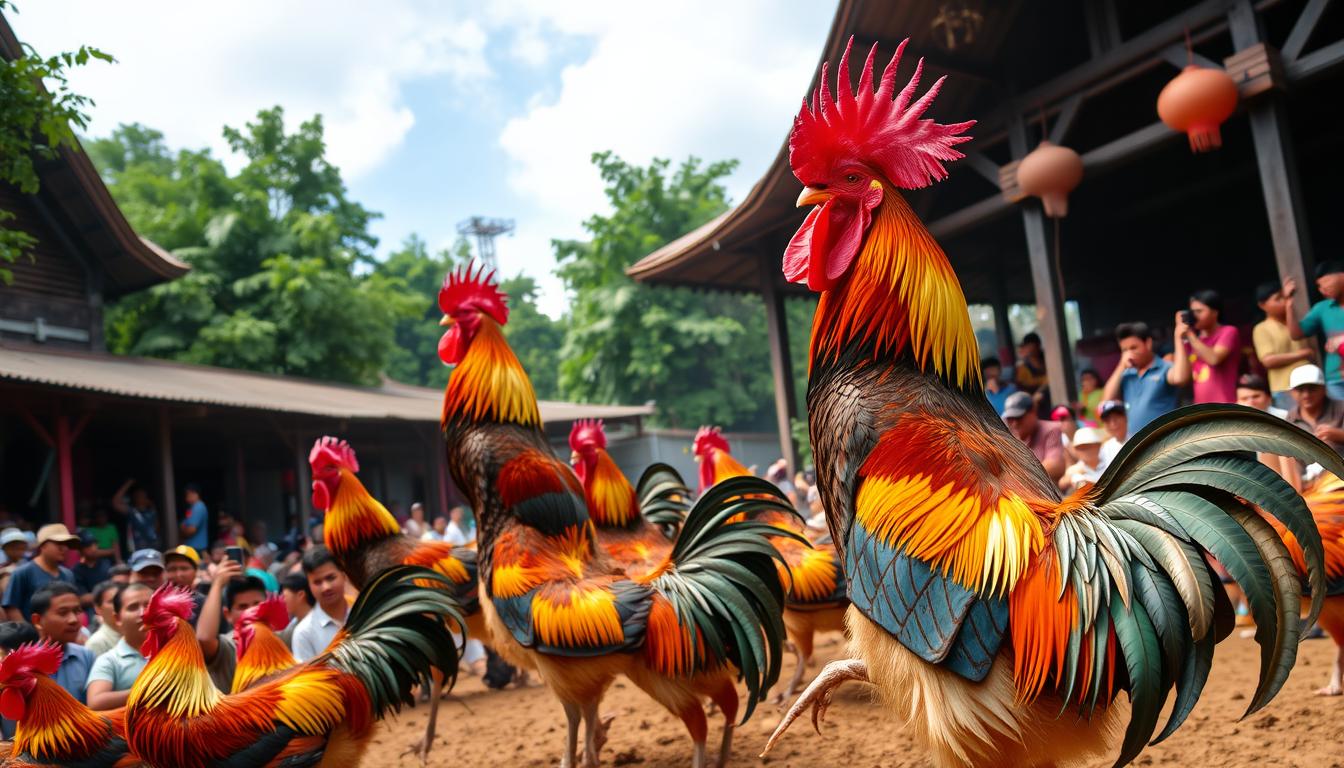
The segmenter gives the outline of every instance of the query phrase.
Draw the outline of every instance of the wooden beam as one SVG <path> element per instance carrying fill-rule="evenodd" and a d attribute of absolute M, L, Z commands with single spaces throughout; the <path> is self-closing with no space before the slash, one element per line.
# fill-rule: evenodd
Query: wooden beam
<path fill-rule="evenodd" d="M 1049 134 L 1049 140 L 1055 144 L 1063 144 L 1066 137 L 1075 120 L 1080 107 L 1084 99 L 1080 93 L 1066 100 L 1061 109 Z"/>
<path fill-rule="evenodd" d="M 1091 58 L 1097 58 L 1121 44 L 1121 36 L 1113 0 L 1087 0 L 1083 6 L 1085 23 Z"/>
<path fill-rule="evenodd" d="M 997 194 L 958 210 L 930 223 L 929 231 L 936 238 L 941 239 L 975 227 L 1006 215 L 1012 211 L 1012 203 L 1005 199 L 1002 194 Z"/>
<path fill-rule="evenodd" d="M 27 408 L 20 410 L 20 415 L 43 443 L 49 448 L 56 448 L 56 440 L 52 435 L 36 418 Z"/>
<path fill-rule="evenodd" d="M 1162 123 L 1158 121 L 1081 155 L 1086 177 L 1090 178 L 1179 138 L 1183 135 L 1173 131 Z"/>
<path fill-rule="evenodd" d="M 786 309 L 782 293 L 778 291 L 775 282 L 775 274 L 779 268 L 769 258 L 758 256 L 762 294 L 765 304 L 769 351 L 772 375 L 775 382 L 775 413 L 778 427 L 781 456 L 788 462 L 791 476 L 798 466 L 798 452 L 791 433 L 792 420 L 797 417 L 795 390 L 790 356 Z"/>
<path fill-rule="evenodd" d="M 969 151 L 965 153 L 964 163 L 978 175 L 987 180 L 997 188 L 999 184 L 999 165 L 979 151 Z"/>
<path fill-rule="evenodd" d="M 174 470 L 172 451 L 171 424 L 169 411 L 166 406 L 160 406 L 158 413 L 158 440 L 160 493 L 162 498 L 161 515 L 166 549 L 170 549 L 180 544 L 176 505 Z"/>
<path fill-rule="evenodd" d="M 1330 4 L 1330 0 L 1309 0 L 1295 22 L 1281 50 L 1283 58 L 1287 61 L 1294 61 L 1299 58 L 1303 50 L 1321 17 Z"/>
<path fill-rule="evenodd" d="M 1334 70 L 1344 63 L 1344 40 L 1339 40 L 1303 56 L 1285 65 L 1289 80 L 1294 83 L 1307 80 Z"/>
<path fill-rule="evenodd" d="M 1217 69 L 1222 68 L 1218 63 L 1196 52 L 1186 50 L 1185 43 L 1177 43 L 1164 47 L 1159 53 L 1160 58 L 1178 69 L 1184 69 L 1188 64 L 1193 63 L 1201 67 Z"/>

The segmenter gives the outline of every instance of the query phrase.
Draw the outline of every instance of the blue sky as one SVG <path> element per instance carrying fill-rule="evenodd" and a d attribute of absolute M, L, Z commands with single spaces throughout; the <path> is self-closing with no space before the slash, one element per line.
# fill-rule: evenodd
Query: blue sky
<path fill-rule="evenodd" d="M 834 2 L 683 0 L 677 3 L 511 0 L 482 3 L 387 0 L 376 4 L 335 1 L 188 3 L 160 0 L 17 0 L 19 14 L 6 13 L 20 38 L 45 53 L 91 43 L 117 56 L 117 65 L 94 64 L 73 74 L 72 87 L 96 100 L 90 134 L 103 136 L 119 123 L 137 121 L 162 130 L 173 147 L 209 146 L 224 157 L 221 125 L 240 125 L 261 109 L 280 103 L 294 122 L 321 112 L 327 125 L 330 158 L 341 167 L 354 199 L 385 216 L 374 226 L 384 253 L 415 232 L 437 248 L 453 242 L 456 222 L 475 214 L 516 219 L 518 234 L 498 242 L 502 270 L 534 274 L 543 288 L 542 309 L 557 316 L 566 306 L 548 241 L 582 236 L 582 219 L 605 208 L 600 181 L 587 160 L 592 152 L 609 149 L 639 164 L 656 157 L 738 158 L 742 165 L 728 185 L 739 200 L 778 152 L 819 58 L 835 7 Z"/>

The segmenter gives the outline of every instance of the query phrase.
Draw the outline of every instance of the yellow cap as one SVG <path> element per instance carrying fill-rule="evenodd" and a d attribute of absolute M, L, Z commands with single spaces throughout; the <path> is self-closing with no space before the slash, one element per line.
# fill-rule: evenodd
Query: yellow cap
<path fill-rule="evenodd" d="M 195 566 L 199 567 L 200 563 L 200 557 L 196 550 L 192 547 L 187 545 L 180 545 L 164 553 L 165 560 L 170 557 L 176 555 L 184 557 L 190 561 Z"/>

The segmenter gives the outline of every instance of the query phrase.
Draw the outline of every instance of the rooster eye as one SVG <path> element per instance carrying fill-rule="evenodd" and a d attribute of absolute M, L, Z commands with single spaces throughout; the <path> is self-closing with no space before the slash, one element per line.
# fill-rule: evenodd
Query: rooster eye
<path fill-rule="evenodd" d="M 859 180 L 859 176 L 856 174 L 851 173 L 851 174 L 846 175 L 845 180 L 850 183 L 855 183 Z"/>

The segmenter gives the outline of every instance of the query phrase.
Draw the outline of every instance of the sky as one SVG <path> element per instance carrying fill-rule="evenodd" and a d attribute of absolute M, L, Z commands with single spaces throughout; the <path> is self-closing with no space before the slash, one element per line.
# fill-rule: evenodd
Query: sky
<path fill-rule="evenodd" d="M 240 0 L 227 4 L 153 0 L 15 0 L 18 12 L 5 12 L 18 37 L 44 55 L 91 44 L 116 56 L 116 64 L 94 63 L 71 73 L 71 88 L 94 99 L 88 135 L 105 136 L 120 123 L 138 122 L 162 131 L 171 148 L 209 147 L 233 167 L 220 128 L 242 125 L 262 109 L 281 104 L 291 125 L 320 113 L 325 122 L 329 159 L 341 169 L 353 199 L 384 216 L 372 226 L 384 255 L 414 232 L 436 249 L 454 242 L 457 222 L 474 215 L 514 219 L 517 232 L 497 241 L 499 266 L 505 274 L 527 273 L 539 279 L 541 310 L 558 317 L 567 305 L 550 246 L 551 239 L 584 238 L 583 220 L 609 209 L 590 155 L 610 149 L 628 161 L 643 165 L 653 158 L 739 159 L 740 167 L 727 181 L 733 200 L 740 200 L 778 153 L 813 74 L 835 10 L 835 0 L 680 0 L 676 2 L 497 0 L 491 2 Z"/>

